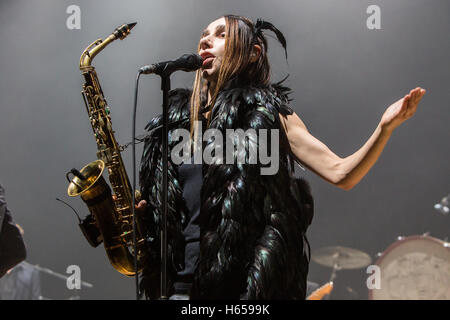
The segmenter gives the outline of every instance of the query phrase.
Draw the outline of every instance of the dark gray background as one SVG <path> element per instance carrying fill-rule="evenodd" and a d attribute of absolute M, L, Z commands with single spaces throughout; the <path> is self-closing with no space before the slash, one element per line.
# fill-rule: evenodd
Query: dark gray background
<path fill-rule="evenodd" d="M 209 1 L 53 1 L 1 0 L 0 5 L 0 151 L 0 178 L 6 189 L 8 203 L 18 223 L 24 227 L 28 251 L 27 261 L 64 273 L 69 264 L 80 265 L 82 279 L 95 284 L 94 288 L 73 292 L 66 289 L 64 281 L 43 275 L 44 296 L 61 299 L 77 295 L 84 299 L 134 299 L 134 280 L 121 275 L 111 267 L 102 248 L 92 249 L 81 235 L 72 211 L 56 201 L 55 196 L 67 200 L 81 213 L 86 214 L 87 209 L 80 199 L 67 199 L 65 172 L 72 167 L 80 167 L 96 159 L 96 147 L 80 93 L 82 80 L 78 67 L 79 57 L 84 48 L 96 39 L 106 37 L 120 24 L 137 21 L 137 25 L 125 40 L 113 43 L 93 61 L 112 113 L 113 126 L 120 144 L 130 141 L 133 86 L 136 71 L 140 65 L 176 58 L 182 54 L 195 51 L 201 31 L 212 21 L 224 14 L 232 13 L 269 20 L 285 33 L 288 44 L 288 65 L 284 60 L 282 47 L 274 40 L 269 41 L 274 80 L 279 80 L 289 73 L 288 85 L 294 89 L 292 106 L 313 134 L 342 157 L 352 154 L 369 138 L 387 107 L 417 86 L 428 89 L 415 116 L 395 131 L 379 160 L 365 178 L 351 191 L 342 191 L 309 172 L 304 173 L 312 187 L 316 203 L 315 219 L 308 232 L 313 250 L 324 246 L 339 245 L 360 249 L 373 256 L 394 242 L 398 235 L 414 235 L 430 232 L 432 236 L 442 239 L 449 235 L 450 217 L 442 216 L 433 209 L 433 204 L 450 192 L 448 141 L 450 66 L 450 2 L 446 0 L 348 1 L 267 1 Z M 142 133 L 145 123 L 160 112 L 161 99 L 159 79 L 148 76 L 141 81 L 140 102 L 137 122 L 138 134 Z M 334 298 L 367 298 L 365 269 L 342 272 L 338 274 Z M 66 9 L 71 3 L 81 7 L 81 30 L 68 30 Z M 381 30 L 368 30 L 366 9 L 371 3 L 381 7 Z M 309 279 L 323 284 L 329 278 L 330 270 L 311 262 Z M 179 73 L 173 76 L 172 87 L 190 87 L 194 74 Z M 123 155 L 131 175 L 131 150 Z M 345 287 L 350 287 L 358 294 L 352 295 Z"/>

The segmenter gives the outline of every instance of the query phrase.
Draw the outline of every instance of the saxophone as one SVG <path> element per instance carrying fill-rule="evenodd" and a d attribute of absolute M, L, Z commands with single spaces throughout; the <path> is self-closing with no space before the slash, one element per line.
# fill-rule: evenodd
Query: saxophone
<path fill-rule="evenodd" d="M 112 266 L 120 273 L 131 277 L 137 273 L 133 259 L 137 258 L 137 272 L 142 271 L 145 254 L 144 224 L 136 217 L 136 243 L 137 253 L 134 249 L 132 203 L 132 191 L 120 152 L 119 146 L 115 138 L 111 123 L 110 111 L 103 94 L 95 69 L 91 64 L 94 57 L 113 41 L 117 39 L 124 39 L 136 23 L 121 25 L 104 40 L 98 39 L 88 46 L 82 53 L 79 66 L 85 81 L 81 91 L 97 145 L 97 160 L 88 164 L 80 170 L 72 169 L 66 176 L 69 182 L 68 195 L 74 197 L 79 195 L 88 207 L 90 214 L 80 224 L 81 229 L 90 244 L 95 248 L 103 241 L 107 255 Z M 109 179 L 114 195 L 102 175 L 106 167 L 109 174 Z M 68 178 L 71 173 L 74 175 L 73 179 Z"/>

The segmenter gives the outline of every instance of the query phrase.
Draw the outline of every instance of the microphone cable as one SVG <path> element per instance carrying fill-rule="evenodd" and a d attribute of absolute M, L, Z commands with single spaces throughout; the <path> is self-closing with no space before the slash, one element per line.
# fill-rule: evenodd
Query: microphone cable
<path fill-rule="evenodd" d="M 139 279 L 137 263 L 137 254 L 136 227 L 135 198 L 136 190 L 135 192 L 136 184 L 136 148 L 135 144 L 136 126 L 136 113 L 137 107 L 138 89 L 140 76 L 142 73 L 142 71 L 139 71 L 136 77 L 135 86 L 134 98 L 132 132 L 132 160 L 133 168 L 132 191 L 132 212 L 133 220 L 132 218 L 133 226 L 133 234 L 134 256 L 135 282 L 136 288 L 136 300 L 140 300 Z"/>

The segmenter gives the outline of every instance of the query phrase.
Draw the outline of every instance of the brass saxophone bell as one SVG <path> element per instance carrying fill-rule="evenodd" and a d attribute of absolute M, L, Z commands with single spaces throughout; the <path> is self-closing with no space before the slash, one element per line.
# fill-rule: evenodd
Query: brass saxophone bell
<path fill-rule="evenodd" d="M 91 246 L 96 247 L 103 241 L 104 246 L 110 262 L 115 269 L 124 275 L 131 276 L 135 274 L 133 258 L 128 247 L 124 242 L 124 235 L 131 233 L 131 230 L 126 230 L 126 224 L 119 228 L 117 226 L 124 217 L 119 218 L 114 203 L 112 196 L 111 189 L 102 175 L 106 166 L 104 161 L 100 160 L 96 160 L 88 164 L 79 171 L 73 169 L 67 173 L 67 177 L 70 183 L 68 189 L 68 195 L 72 197 L 80 196 L 87 206 L 91 214 L 79 225 Z M 68 178 L 70 174 L 74 175 L 72 181 Z M 140 266 L 138 272 L 143 268 Z"/>
<path fill-rule="evenodd" d="M 65 175 L 70 183 L 68 189 L 68 195 L 72 197 L 80 196 L 84 200 L 89 200 L 93 199 L 104 192 L 106 189 L 110 189 L 102 175 L 105 167 L 105 163 L 101 160 L 97 160 L 88 164 L 79 171 L 73 169 Z M 72 173 L 75 177 L 70 181 L 69 176 Z"/>
<path fill-rule="evenodd" d="M 68 194 L 69 196 L 74 197 L 80 195 L 87 204 L 94 199 L 100 195 L 100 198 L 106 198 L 104 197 L 111 193 L 107 191 L 108 188 L 102 175 L 105 165 L 103 161 L 99 160 L 90 163 L 81 170 L 81 172 L 74 168 L 69 171 L 66 175 L 67 180 L 69 181 Z M 96 222 L 95 215 L 90 214 L 82 220 L 79 224 L 80 229 L 90 245 L 95 248 L 96 247 L 103 242 L 103 236 Z M 71 174 L 75 175 L 73 179 L 68 178 Z"/>

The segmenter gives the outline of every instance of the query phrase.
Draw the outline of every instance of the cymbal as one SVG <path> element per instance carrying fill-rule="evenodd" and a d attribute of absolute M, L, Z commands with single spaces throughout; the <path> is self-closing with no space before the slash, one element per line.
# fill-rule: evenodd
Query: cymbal
<path fill-rule="evenodd" d="M 334 267 L 339 270 L 340 269 L 357 269 L 362 268 L 370 264 L 372 259 L 369 255 L 362 251 L 355 249 L 338 246 L 330 246 L 321 248 L 312 253 L 312 260 L 321 265 L 333 268 Z"/>

